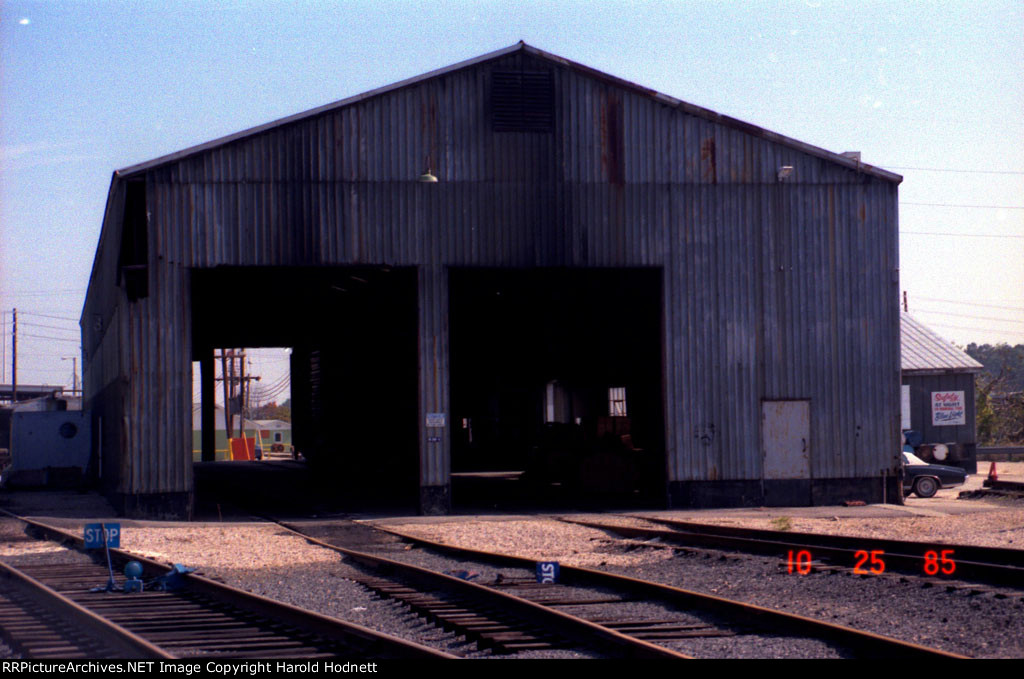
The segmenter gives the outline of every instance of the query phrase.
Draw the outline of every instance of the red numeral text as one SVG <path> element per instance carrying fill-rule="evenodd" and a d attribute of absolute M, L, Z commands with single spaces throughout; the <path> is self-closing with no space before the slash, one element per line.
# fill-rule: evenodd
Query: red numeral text
<path fill-rule="evenodd" d="M 924 571 L 927 575 L 935 575 L 941 571 L 943 574 L 950 575 L 954 573 L 956 568 L 955 562 L 951 557 L 955 550 L 941 550 L 940 555 L 933 551 L 925 552 Z"/>
<path fill-rule="evenodd" d="M 805 575 L 811 573 L 811 555 L 809 551 L 805 550 L 801 550 L 796 553 L 795 560 L 795 569 L 798 574 Z M 794 550 L 788 550 L 788 571 L 791 575 L 794 571 Z"/>
<path fill-rule="evenodd" d="M 873 550 L 869 552 L 865 550 L 860 550 L 855 553 L 856 563 L 854 569 L 854 574 L 882 574 L 885 570 L 885 562 L 880 558 L 885 552 L 881 550 Z M 870 560 L 870 566 L 869 570 L 865 570 L 861 567 Z"/>

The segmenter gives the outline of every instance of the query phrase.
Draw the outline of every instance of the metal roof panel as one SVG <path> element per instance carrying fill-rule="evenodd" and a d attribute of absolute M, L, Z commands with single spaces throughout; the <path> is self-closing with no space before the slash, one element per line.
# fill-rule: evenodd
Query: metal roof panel
<path fill-rule="evenodd" d="M 935 371 L 980 372 L 984 366 L 906 312 L 901 312 L 901 363 L 903 372 Z"/>

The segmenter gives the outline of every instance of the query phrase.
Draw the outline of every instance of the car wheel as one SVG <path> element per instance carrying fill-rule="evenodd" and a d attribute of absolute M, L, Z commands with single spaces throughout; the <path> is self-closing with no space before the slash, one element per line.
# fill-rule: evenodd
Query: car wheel
<path fill-rule="evenodd" d="M 925 498 L 933 497 L 936 493 L 939 486 L 935 479 L 930 477 L 919 477 L 914 484 L 914 492 L 918 497 Z"/>

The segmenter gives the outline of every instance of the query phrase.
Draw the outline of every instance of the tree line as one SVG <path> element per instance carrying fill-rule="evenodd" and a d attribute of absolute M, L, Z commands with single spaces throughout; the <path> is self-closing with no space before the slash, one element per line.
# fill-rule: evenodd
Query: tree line
<path fill-rule="evenodd" d="M 250 419 L 257 420 L 279 420 L 287 422 L 291 422 L 291 399 L 289 398 L 279 405 L 275 402 L 273 402 L 261 405 L 254 409 Z"/>
<path fill-rule="evenodd" d="M 1024 343 L 1013 346 L 1003 343 L 994 345 L 970 343 L 964 351 L 985 367 L 976 376 L 976 413 L 978 445 L 1024 445 Z"/>

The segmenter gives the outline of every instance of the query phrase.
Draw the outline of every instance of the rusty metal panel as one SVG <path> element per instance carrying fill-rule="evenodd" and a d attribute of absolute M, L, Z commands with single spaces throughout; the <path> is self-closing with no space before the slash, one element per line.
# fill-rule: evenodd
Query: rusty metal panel
<path fill-rule="evenodd" d="M 763 478 L 767 480 L 784 479 L 811 479 L 810 420 L 810 401 L 806 400 L 796 401 L 762 401 L 762 424 Z"/>

